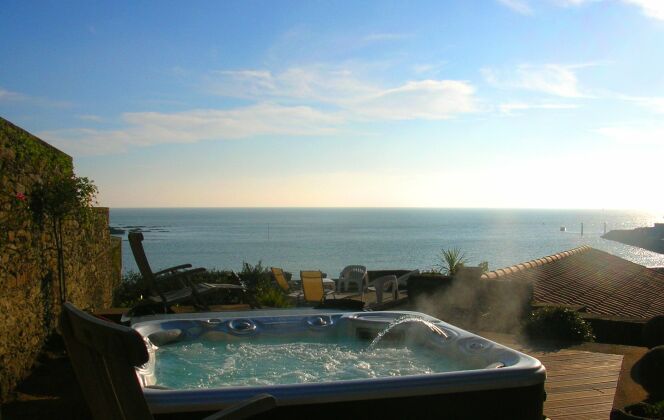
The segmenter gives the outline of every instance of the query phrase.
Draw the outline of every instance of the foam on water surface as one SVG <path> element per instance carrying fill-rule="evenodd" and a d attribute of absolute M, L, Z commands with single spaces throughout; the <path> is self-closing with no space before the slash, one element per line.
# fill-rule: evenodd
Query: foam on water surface
<path fill-rule="evenodd" d="M 158 385 L 176 389 L 211 388 L 231 386 L 246 386 L 307 383 L 425 374 L 474 369 L 468 362 L 449 359 L 423 348 L 395 347 L 384 347 L 368 350 L 366 341 L 352 340 L 338 342 L 324 341 L 284 342 L 260 340 L 235 342 L 220 342 L 196 340 L 173 343 L 159 347 L 156 354 L 156 375 Z"/>

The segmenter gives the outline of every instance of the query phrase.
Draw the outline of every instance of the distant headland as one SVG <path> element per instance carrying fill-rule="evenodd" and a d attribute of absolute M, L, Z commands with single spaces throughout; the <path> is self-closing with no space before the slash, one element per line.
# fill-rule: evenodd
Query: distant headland
<path fill-rule="evenodd" d="M 664 254 L 664 223 L 655 223 L 653 227 L 644 227 L 628 230 L 613 230 L 602 236 L 603 238 L 642 248 L 651 251 Z"/>

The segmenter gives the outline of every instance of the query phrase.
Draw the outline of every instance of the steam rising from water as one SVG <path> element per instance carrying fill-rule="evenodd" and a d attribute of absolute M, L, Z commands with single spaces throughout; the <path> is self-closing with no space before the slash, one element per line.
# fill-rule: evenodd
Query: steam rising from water
<path fill-rule="evenodd" d="M 416 301 L 413 310 L 424 313 L 469 330 L 480 331 L 497 331 L 516 334 L 520 333 L 521 327 L 521 320 L 532 299 L 532 287 L 526 282 L 519 282 L 499 280 L 471 280 L 457 279 L 447 288 L 428 295 L 420 296 Z"/>

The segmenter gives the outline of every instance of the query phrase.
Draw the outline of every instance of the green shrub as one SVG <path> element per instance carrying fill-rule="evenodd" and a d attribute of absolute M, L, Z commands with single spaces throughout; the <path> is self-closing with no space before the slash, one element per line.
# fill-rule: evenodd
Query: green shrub
<path fill-rule="evenodd" d="M 288 296 L 278 287 L 272 279 L 272 275 L 268 268 L 263 266 L 260 260 L 255 266 L 243 261 L 243 269 L 240 273 L 240 278 L 247 289 L 247 292 L 255 302 L 261 306 L 276 307 L 287 307 L 291 306 Z"/>
<path fill-rule="evenodd" d="M 123 274 L 121 283 L 113 290 L 113 307 L 132 307 L 138 303 L 142 298 L 142 296 L 146 296 L 149 292 L 147 285 L 140 274 L 132 271 Z"/>
<path fill-rule="evenodd" d="M 591 326 L 576 312 L 568 308 L 554 307 L 548 307 L 539 309 L 531 313 L 525 324 L 525 332 L 527 336 L 531 338 L 550 339 L 578 342 L 579 341 L 594 341 L 594 337 Z"/>
<path fill-rule="evenodd" d="M 660 401 L 651 404 L 651 403 L 642 402 L 625 407 L 625 411 L 630 414 L 634 416 L 639 416 L 639 418 L 652 419 L 664 419 L 664 401 Z"/>
<path fill-rule="evenodd" d="M 290 300 L 280 288 L 272 286 L 263 290 L 257 297 L 257 301 L 261 307 L 262 306 L 277 308 L 285 308 L 291 306 Z"/>
<path fill-rule="evenodd" d="M 482 271 L 482 273 L 485 273 L 489 271 L 489 265 L 488 261 L 483 261 L 478 264 L 478 267 L 480 267 Z"/>
<path fill-rule="evenodd" d="M 240 281 L 247 289 L 248 300 L 261 306 L 276 307 L 290 307 L 289 297 L 272 281 L 271 274 L 259 261 L 255 266 L 248 263 L 243 263 L 243 270 L 239 276 Z M 139 303 L 143 297 L 151 293 L 148 286 L 139 273 L 129 272 L 123 275 L 122 281 L 119 286 L 115 288 L 113 295 L 113 307 L 132 307 Z M 213 269 L 208 271 L 191 276 L 190 281 L 197 284 L 201 282 L 221 284 L 226 283 L 237 284 L 238 277 L 231 271 L 217 270 Z M 231 290 L 220 290 L 212 296 L 206 296 L 205 301 L 209 304 L 230 304 L 241 303 L 240 294 Z M 177 279 L 165 279 L 159 280 L 159 286 L 163 291 L 182 289 L 183 278 Z"/>
<path fill-rule="evenodd" d="M 263 267 L 261 260 L 255 266 L 243 261 L 243 268 L 239 275 L 241 280 L 249 292 L 258 294 L 262 292 L 262 290 L 271 286 L 271 274 L 267 267 Z"/>
<path fill-rule="evenodd" d="M 147 284 L 143 279 L 140 273 L 131 271 L 123 274 L 121 283 L 114 289 L 113 296 L 113 307 L 132 307 L 139 303 L 142 298 L 152 293 Z M 232 272 L 216 270 L 213 269 L 208 271 L 191 276 L 190 281 L 194 283 L 206 282 L 207 283 L 237 283 L 237 279 Z M 182 288 L 185 281 L 184 277 L 183 278 L 163 279 L 159 280 L 159 286 L 163 291 L 176 290 Z M 224 294 L 218 299 L 213 299 L 218 303 L 226 304 L 231 303 L 239 303 L 237 293 L 232 293 L 232 291 L 220 290 L 220 294 Z"/>

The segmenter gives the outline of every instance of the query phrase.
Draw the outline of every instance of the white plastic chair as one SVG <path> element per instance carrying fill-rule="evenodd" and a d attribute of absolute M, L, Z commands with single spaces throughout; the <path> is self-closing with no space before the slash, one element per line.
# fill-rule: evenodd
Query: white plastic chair
<path fill-rule="evenodd" d="M 376 303 L 381 305 L 383 298 L 383 293 L 388 286 L 390 286 L 394 301 L 398 298 L 399 289 L 398 288 L 398 281 L 396 275 L 385 275 L 377 278 L 373 280 L 373 286 L 369 286 L 368 290 L 376 293 Z"/>
<path fill-rule="evenodd" d="M 363 293 L 366 286 L 367 270 L 365 266 L 359 265 L 349 265 L 344 268 L 340 273 L 338 282 L 337 287 L 339 292 L 348 290 L 348 286 L 352 283 L 356 284 L 358 292 Z"/>
<path fill-rule="evenodd" d="M 407 282 L 409 277 L 415 275 L 419 275 L 420 273 L 419 268 L 415 270 L 411 271 L 397 278 L 397 280 L 398 286 L 402 288 L 407 287 Z"/>
<path fill-rule="evenodd" d="M 389 288 L 393 295 L 393 299 L 397 299 L 399 295 L 399 287 L 405 287 L 410 276 L 420 274 L 419 270 L 413 270 L 397 278 L 395 275 L 388 275 L 379 277 L 373 280 L 372 285 L 367 289 L 376 293 L 376 303 L 381 304 L 383 299 L 383 293 Z"/>

